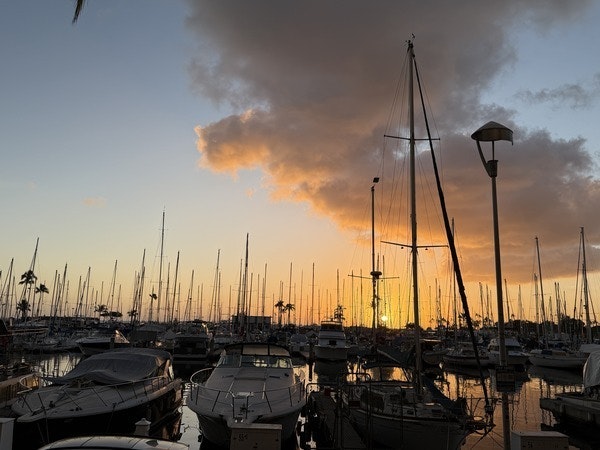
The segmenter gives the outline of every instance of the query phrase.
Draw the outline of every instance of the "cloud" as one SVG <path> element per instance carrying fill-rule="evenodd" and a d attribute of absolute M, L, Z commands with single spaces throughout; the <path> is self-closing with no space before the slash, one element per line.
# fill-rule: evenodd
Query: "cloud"
<path fill-rule="evenodd" d="M 481 103 L 481 96 L 499 74 L 517 60 L 507 23 L 530 24 L 542 31 L 580 16 L 590 2 L 568 3 L 560 1 L 460 2 L 380 1 L 367 5 L 362 1 L 307 1 L 303 2 L 241 1 L 216 2 L 190 1 L 189 27 L 198 37 L 199 47 L 189 67 L 195 91 L 219 104 L 226 104 L 239 113 L 196 127 L 201 165 L 210 170 L 229 173 L 259 168 L 265 173 L 266 186 L 274 199 L 308 203 L 315 213 L 330 216 L 342 229 L 359 231 L 365 229 L 364 202 L 373 176 L 382 175 L 382 184 L 394 178 L 389 170 L 401 168 L 401 153 L 388 152 L 383 137 L 409 40 L 413 34 L 420 74 L 426 87 L 427 102 L 443 145 L 440 155 L 444 168 L 444 185 L 450 214 L 456 218 L 466 276 L 475 281 L 490 281 L 493 277 L 490 183 L 469 134 L 491 119 L 513 128 L 516 143 L 497 148 L 500 172 L 498 180 L 504 271 L 511 282 L 530 281 L 534 238 L 537 234 L 557 276 L 574 276 L 579 227 L 600 220 L 600 190 L 593 171 L 593 162 L 584 140 L 553 140 L 546 130 L 529 130 L 514 124 L 515 111 Z M 578 85 L 519 94 L 526 100 L 561 101 L 576 107 L 584 106 L 589 92 Z M 381 194 L 382 210 L 390 209 L 395 198 Z M 427 150 L 419 154 L 423 168 L 431 166 Z M 598 241 L 600 230 L 591 230 L 587 237 Z M 392 187 L 381 187 L 381 191 L 393 192 Z"/>
<path fill-rule="evenodd" d="M 83 204 L 88 207 L 101 208 L 106 206 L 106 199 L 102 197 L 87 197 L 83 199 Z"/>
<path fill-rule="evenodd" d="M 530 104 L 545 103 L 551 103 L 555 109 L 562 108 L 566 106 L 573 109 L 584 109 L 589 107 L 596 99 L 600 91 L 597 86 L 590 89 L 578 84 L 568 84 L 553 89 L 545 88 L 537 91 L 523 90 L 519 91 L 516 95 L 517 98 Z"/>

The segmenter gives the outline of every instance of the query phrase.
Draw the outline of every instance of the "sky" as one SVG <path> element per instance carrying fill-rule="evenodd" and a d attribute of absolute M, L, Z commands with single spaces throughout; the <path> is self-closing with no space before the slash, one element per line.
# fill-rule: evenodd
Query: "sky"
<path fill-rule="evenodd" d="M 0 209 L 3 221 L 0 236 L 0 286 L 6 294 L 11 263 L 16 281 L 31 267 L 36 246 L 34 273 L 52 291 L 56 278 L 67 280 L 64 311 L 73 311 L 79 297 L 78 288 L 90 272 L 91 305 L 118 301 L 121 312 L 130 309 L 144 258 L 144 319 L 149 293 L 161 287 L 163 307 L 171 297 L 181 318 L 190 297 L 195 315 L 207 319 L 217 296 L 223 311 L 234 311 L 246 260 L 250 311 L 272 313 L 275 301 L 295 304 L 295 321 L 316 321 L 331 315 L 337 302 L 344 304 L 347 323 L 369 323 L 371 252 L 371 189 L 374 177 L 381 177 L 374 189 L 377 261 L 385 279 L 379 291 L 393 325 L 411 320 L 408 251 L 381 241 L 406 242 L 407 235 L 396 177 L 403 167 L 403 156 L 384 138 L 406 55 L 407 41 L 412 40 L 438 142 L 446 202 L 454 222 L 463 275 L 474 314 L 496 302 L 490 183 L 470 134 L 491 119 L 514 130 L 514 143 L 496 143 L 498 201 L 502 267 L 508 305 L 516 316 L 519 302 L 526 317 L 534 318 L 537 293 L 533 276 L 539 276 L 535 241 L 538 237 L 545 302 L 562 296 L 570 313 L 577 304 L 580 231 L 585 230 L 587 267 L 593 307 L 600 246 L 599 146 L 596 134 L 600 112 L 600 60 L 595 56 L 600 38 L 600 3 L 591 1 L 419 1 L 229 1 L 87 0 L 77 23 L 72 23 L 74 0 L 13 2 L 2 0 L 0 4 L 0 114 Z M 429 325 L 436 314 L 435 292 L 440 291 L 440 315 L 451 316 L 451 277 L 444 249 L 421 251 L 423 325 Z M 418 223 L 427 229 L 424 242 L 441 242 L 434 215 L 423 207 Z M 431 179 L 430 153 L 419 151 L 419 167 Z M 43 310 L 49 311 L 51 292 L 43 302 Z"/>

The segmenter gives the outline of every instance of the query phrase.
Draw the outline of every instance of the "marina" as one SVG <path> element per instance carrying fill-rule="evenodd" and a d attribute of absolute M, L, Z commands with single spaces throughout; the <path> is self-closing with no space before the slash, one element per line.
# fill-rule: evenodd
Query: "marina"
<path fill-rule="evenodd" d="M 298 433 L 292 449 L 338 449 L 381 448 L 369 441 L 369 436 L 357 431 L 346 418 L 343 422 L 336 422 L 336 390 L 341 389 L 349 373 L 356 369 L 356 364 L 320 361 L 311 365 L 302 358 L 293 358 L 294 368 L 307 374 L 308 407 L 299 418 L 300 431 L 310 428 L 311 434 Z M 541 399 L 552 399 L 561 394 L 581 391 L 584 376 L 575 371 L 538 367 L 529 365 L 522 371 L 517 372 L 515 393 L 509 395 L 510 426 L 512 431 L 520 433 L 533 433 L 543 431 L 560 431 L 568 436 L 570 449 L 592 450 L 600 445 L 600 439 L 592 433 L 560 428 L 551 412 L 540 408 Z M 482 409 L 481 384 L 477 374 L 472 371 L 463 372 L 438 368 L 431 376 L 444 392 L 459 394 L 471 400 L 476 408 Z M 60 353 L 56 354 L 23 354 L 20 359 L 39 368 L 42 373 L 53 374 L 68 372 L 83 357 L 79 354 Z M 219 448 L 203 439 L 197 416 L 186 404 L 179 408 L 181 416 L 177 441 L 187 445 L 194 450 Z M 496 403 L 494 410 L 494 426 L 487 434 L 475 433 L 468 436 L 460 448 L 469 449 L 495 450 L 503 448 L 501 412 L 500 405 Z M 495 371 L 485 370 L 485 383 L 496 402 L 501 397 L 495 390 Z M 191 386 L 189 382 L 189 373 L 176 374 L 184 379 L 184 398 L 188 397 Z M 388 377 L 394 375 L 395 368 L 382 369 Z"/>
<path fill-rule="evenodd" d="M 132 1 L 141 16 L 134 21 L 123 5 L 99 5 L 76 0 L 71 33 L 45 24 L 50 11 L 41 3 L 26 15 L 18 6 L 7 7 L 6 41 L 23 43 L 4 56 L 9 70 L 5 140 L 4 213 L 8 219 L 0 274 L 0 450 L 100 449 L 230 450 L 591 450 L 600 448 L 600 331 L 588 278 L 599 254 L 596 158 L 579 126 L 589 120 L 575 119 L 577 108 L 597 101 L 597 87 L 580 78 L 546 78 L 555 64 L 586 68 L 579 38 L 569 47 L 582 61 L 563 60 L 552 36 L 567 17 L 588 18 L 585 6 L 521 5 L 491 10 L 489 5 L 377 5 L 366 11 L 356 1 L 338 5 L 267 5 L 200 1 L 177 4 L 177 23 L 161 6 Z M 187 68 L 193 94 L 214 105 L 203 111 L 170 90 L 174 66 Z M 176 123 L 194 131 L 196 164 L 179 158 L 191 143 Z M 537 75 L 502 78 L 523 61 L 534 63 Z M 539 108 L 554 103 L 573 112 L 559 122 Z M 544 293 L 540 235 L 554 288 Z M 147 222 L 159 201 L 163 206 L 161 226 L 153 231 Z M 542 46 L 554 44 L 548 67 L 539 58 Z M 151 231 L 160 232 L 154 254 L 147 250 Z M 536 49 L 532 29 L 549 39 Z M 531 267 L 526 242 L 536 243 Z M 38 170 L 25 177 L 25 168 L 36 163 Z M 229 176 L 236 179 L 236 190 L 228 192 Z M 178 33 L 192 31 L 192 42 Z"/>

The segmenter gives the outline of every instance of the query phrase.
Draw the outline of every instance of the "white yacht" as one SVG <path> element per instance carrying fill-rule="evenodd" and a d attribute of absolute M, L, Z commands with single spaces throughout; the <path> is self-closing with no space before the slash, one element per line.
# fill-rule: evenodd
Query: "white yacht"
<path fill-rule="evenodd" d="M 334 361 L 346 361 L 348 357 L 348 351 L 349 347 L 346 335 L 341 320 L 323 320 L 317 338 L 317 344 L 314 346 L 315 358 L 319 360 Z"/>
<path fill-rule="evenodd" d="M 529 354 L 525 352 L 519 341 L 513 337 L 505 337 L 505 344 L 507 359 L 507 365 L 512 366 L 524 366 L 527 362 L 529 358 Z M 500 344 L 498 338 L 492 338 L 487 348 L 489 359 L 489 363 L 492 367 L 500 364 Z"/>
<path fill-rule="evenodd" d="M 193 374 L 190 379 L 190 389 L 186 405 L 197 415 L 203 438 L 218 446 L 229 447 L 231 436 L 231 429 L 239 424 L 270 424 L 281 425 L 281 441 L 291 438 L 294 434 L 300 411 L 306 402 L 305 376 L 303 371 L 295 372 L 288 350 L 280 346 L 266 343 L 240 343 L 227 346 L 223 349 L 216 367 L 201 370 Z"/>

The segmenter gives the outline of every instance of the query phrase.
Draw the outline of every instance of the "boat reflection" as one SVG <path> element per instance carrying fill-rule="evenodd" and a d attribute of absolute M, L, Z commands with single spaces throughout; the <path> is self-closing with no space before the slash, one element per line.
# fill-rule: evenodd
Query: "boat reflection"
<path fill-rule="evenodd" d="M 314 372 L 319 383 L 336 383 L 339 381 L 344 381 L 349 372 L 348 361 L 336 361 L 316 360 L 314 363 Z"/>
<path fill-rule="evenodd" d="M 555 386 L 572 386 L 581 387 L 583 380 L 582 373 L 576 371 L 561 369 L 531 365 L 528 369 L 528 373 L 535 378 L 539 378 L 546 382 Z"/>

